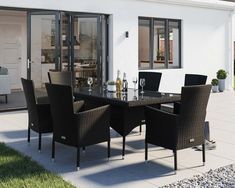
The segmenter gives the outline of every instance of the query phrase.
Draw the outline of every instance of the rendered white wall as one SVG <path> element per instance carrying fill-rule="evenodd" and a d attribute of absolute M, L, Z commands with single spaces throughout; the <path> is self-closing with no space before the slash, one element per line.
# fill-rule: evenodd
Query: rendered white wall
<path fill-rule="evenodd" d="M 65 10 L 80 12 L 84 12 L 103 13 L 111 15 L 110 34 L 110 60 L 112 65 L 110 67 L 110 78 L 116 77 L 117 68 L 126 73 L 131 86 L 132 77 L 137 74 L 138 70 L 138 16 L 169 18 L 182 19 L 182 69 L 162 70 L 163 74 L 160 90 L 165 91 L 179 92 L 184 80 L 184 73 L 191 73 L 208 74 L 208 84 L 212 78 L 216 76 L 216 71 L 222 67 L 231 73 L 231 60 L 232 58 L 231 41 L 231 17 L 229 11 L 216 10 L 201 8 L 190 7 L 174 5 L 167 5 L 155 3 L 127 0 L 67 0 L 55 1 L 57 0 L 43 0 L 34 2 L 21 0 L 1 0 L 0 6 L 10 6 L 32 8 L 52 9 Z M 227 88 L 232 85 L 232 79 L 230 74 L 227 80 Z M 129 31 L 129 38 L 125 38 L 125 31 Z"/>

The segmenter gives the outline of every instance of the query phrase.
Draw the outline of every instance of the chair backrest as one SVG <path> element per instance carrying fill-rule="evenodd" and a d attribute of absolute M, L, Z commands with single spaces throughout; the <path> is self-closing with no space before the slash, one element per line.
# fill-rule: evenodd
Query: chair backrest
<path fill-rule="evenodd" d="M 207 76 L 206 75 L 190 74 L 185 74 L 185 81 L 184 86 L 188 86 L 199 85 L 205 85 L 207 80 Z"/>
<path fill-rule="evenodd" d="M 76 143 L 77 139 L 77 130 L 78 130 L 75 122 L 75 118 L 73 108 L 73 101 L 72 90 L 71 86 L 61 85 L 50 84 L 46 83 L 46 87 L 50 103 L 51 110 L 53 123 L 53 133 L 55 141 L 60 142 L 71 145 L 72 143 Z"/>
<path fill-rule="evenodd" d="M 72 72 L 68 71 L 58 72 L 50 71 L 49 73 L 48 71 L 48 75 L 49 81 L 52 85 L 53 84 L 63 85 L 72 86 Z"/>
<path fill-rule="evenodd" d="M 180 114 L 179 123 L 179 131 L 178 133 L 183 135 L 183 136 L 187 141 L 187 137 L 188 139 L 195 138 L 195 136 L 203 138 L 204 134 L 204 124 L 206 115 L 206 111 L 209 98 L 211 90 L 211 85 L 199 85 L 195 86 L 188 86 L 182 87 L 181 100 Z"/>
<path fill-rule="evenodd" d="M 159 87 L 161 79 L 162 73 L 156 72 L 139 72 L 139 81 L 141 77 L 142 78 L 145 78 L 145 83 L 144 90 L 154 91 L 158 91 L 159 89 Z M 140 89 L 140 84 L 139 87 Z"/>
<path fill-rule="evenodd" d="M 38 124 L 39 119 L 38 118 L 38 114 L 37 110 L 35 94 L 33 81 L 27 79 L 21 78 L 21 80 L 24 92 L 25 97 L 28 110 L 29 117 L 30 123 L 37 124 Z"/>

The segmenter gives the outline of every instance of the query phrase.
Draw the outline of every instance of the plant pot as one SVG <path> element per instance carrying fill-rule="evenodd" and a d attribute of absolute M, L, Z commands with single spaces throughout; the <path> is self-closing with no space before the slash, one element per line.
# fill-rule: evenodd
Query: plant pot
<path fill-rule="evenodd" d="M 110 92 L 116 92 L 116 85 L 107 85 L 107 90 Z"/>
<path fill-rule="evenodd" d="M 212 87 L 212 92 L 215 93 L 219 92 L 219 86 L 217 85 L 213 86 Z"/>
<path fill-rule="evenodd" d="M 219 88 L 219 91 L 222 92 L 225 90 L 225 79 L 219 79 L 219 86 L 218 84 Z"/>

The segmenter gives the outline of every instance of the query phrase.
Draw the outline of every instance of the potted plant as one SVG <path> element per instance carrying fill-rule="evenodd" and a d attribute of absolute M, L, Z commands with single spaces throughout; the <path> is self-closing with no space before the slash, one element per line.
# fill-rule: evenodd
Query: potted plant
<path fill-rule="evenodd" d="M 221 69 L 219 70 L 218 70 L 217 74 L 217 78 L 219 82 L 218 84 L 219 88 L 219 91 L 222 92 L 225 90 L 225 79 L 227 78 L 227 74 L 228 74 L 225 70 Z"/>
<path fill-rule="evenodd" d="M 159 50 L 157 50 L 157 60 L 160 60 L 161 58 L 161 54 Z"/>
<path fill-rule="evenodd" d="M 213 78 L 211 82 L 212 86 L 212 92 L 217 93 L 219 90 L 219 85 L 218 87 L 219 81 L 219 80 L 215 78 L 214 79 Z"/>
<path fill-rule="evenodd" d="M 116 92 L 116 82 L 114 81 L 108 81 L 107 84 L 107 90 L 110 92 Z"/>
<path fill-rule="evenodd" d="M 157 60 L 159 61 L 164 60 L 164 56 L 162 51 L 158 50 L 157 51 Z"/>

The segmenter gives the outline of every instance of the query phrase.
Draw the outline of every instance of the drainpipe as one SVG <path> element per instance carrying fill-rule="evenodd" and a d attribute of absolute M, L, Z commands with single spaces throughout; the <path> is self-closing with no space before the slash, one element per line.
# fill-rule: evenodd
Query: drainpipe
<path fill-rule="evenodd" d="M 234 36 L 235 18 L 234 11 L 230 11 L 227 26 L 227 37 L 226 41 L 227 45 L 226 54 L 226 61 L 225 68 L 228 72 L 227 87 L 228 90 L 233 90 L 234 82 L 234 46 L 233 48 Z"/>

